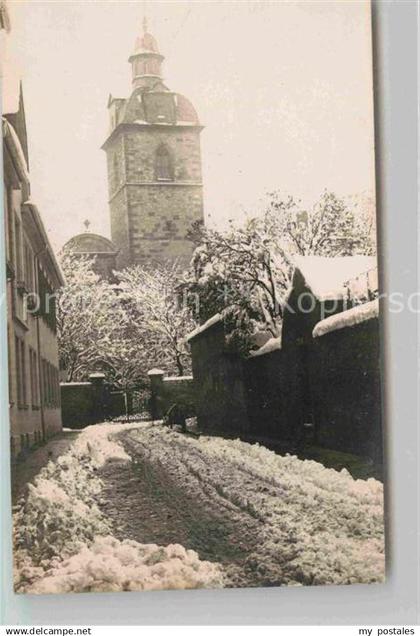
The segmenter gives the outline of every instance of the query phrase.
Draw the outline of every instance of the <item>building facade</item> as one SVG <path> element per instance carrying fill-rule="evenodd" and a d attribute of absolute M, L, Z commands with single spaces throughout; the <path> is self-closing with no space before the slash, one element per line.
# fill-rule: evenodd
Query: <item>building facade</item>
<path fill-rule="evenodd" d="M 22 91 L 20 91 L 19 104 L 16 112 L 3 115 L 2 122 L 4 177 L 4 201 L 7 290 L 7 321 L 8 339 L 10 424 L 12 456 L 16 456 L 32 446 L 43 441 L 61 429 L 58 351 L 54 293 L 64 282 L 47 236 L 38 208 L 30 199 L 30 183 L 28 165 L 28 149 Z"/>
<path fill-rule="evenodd" d="M 177 259 L 184 264 L 188 263 L 193 251 L 193 246 L 187 235 L 192 223 L 203 220 L 203 202 L 200 139 L 201 126 L 195 109 L 187 98 L 168 89 L 162 79 L 161 68 L 164 57 L 160 53 L 155 39 L 144 24 L 144 34 L 137 39 L 134 52 L 129 58 L 132 68 L 132 94 L 127 100 L 110 96 L 108 104 L 110 119 L 109 135 L 103 146 L 107 156 L 109 199 L 112 241 L 119 251 L 117 261 L 119 269 L 138 262 L 145 265 Z"/>

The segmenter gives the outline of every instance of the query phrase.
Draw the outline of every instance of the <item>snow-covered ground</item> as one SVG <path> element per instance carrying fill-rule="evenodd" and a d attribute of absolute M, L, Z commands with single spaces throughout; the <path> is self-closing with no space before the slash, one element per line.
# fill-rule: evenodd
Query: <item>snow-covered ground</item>
<path fill-rule="evenodd" d="M 302 584 L 339 584 L 380 582 L 384 577 L 383 485 L 375 479 L 356 480 L 344 469 L 340 472 L 326 468 L 316 461 L 301 460 L 294 456 L 281 456 L 259 445 L 215 437 L 189 438 L 161 427 L 150 427 L 128 433 L 129 437 L 139 440 L 149 461 L 163 466 L 186 489 L 198 492 L 195 482 L 199 482 L 204 492 L 208 492 L 235 507 L 242 515 L 244 529 L 250 517 L 259 521 L 258 536 L 247 559 L 246 568 L 256 570 L 256 579 L 267 584 L 297 585 Z"/>
<path fill-rule="evenodd" d="M 126 426 L 108 424 L 89 427 L 82 432 L 68 452 L 42 470 L 15 516 L 15 526 L 17 591 L 34 593 L 208 587 L 238 584 L 272 585 L 337 584 L 380 582 L 384 579 L 383 484 L 373 479 L 355 480 L 344 470 L 339 473 L 313 461 L 303 461 L 291 456 L 280 456 L 258 445 L 214 437 L 191 438 L 160 426 L 146 424 Z M 180 545 L 159 546 L 121 537 L 117 540 L 112 522 L 100 509 L 103 485 L 98 475 L 105 464 L 117 466 L 143 462 L 167 474 L 171 485 L 197 503 L 197 508 L 219 509 L 221 518 L 231 520 L 244 548 L 244 561 L 231 570 L 225 563 L 215 563 L 200 559 L 197 553 Z"/>

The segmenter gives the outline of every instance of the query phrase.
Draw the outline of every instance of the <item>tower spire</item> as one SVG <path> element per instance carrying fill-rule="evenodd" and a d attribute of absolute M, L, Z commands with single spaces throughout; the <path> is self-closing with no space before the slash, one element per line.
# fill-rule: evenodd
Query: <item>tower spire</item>
<path fill-rule="evenodd" d="M 143 19 L 143 30 L 144 34 L 146 34 L 148 29 L 148 21 L 146 16 L 144 16 Z"/>

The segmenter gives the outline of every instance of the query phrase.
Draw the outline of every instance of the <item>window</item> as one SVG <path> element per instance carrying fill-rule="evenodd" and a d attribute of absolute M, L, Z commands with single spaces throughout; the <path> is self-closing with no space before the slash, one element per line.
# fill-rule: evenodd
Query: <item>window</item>
<path fill-rule="evenodd" d="M 44 358 L 42 361 L 42 384 L 43 404 L 50 408 L 58 408 L 60 404 L 60 395 L 59 374 L 58 369 Z"/>
<path fill-rule="evenodd" d="M 25 348 L 25 344 L 23 340 L 21 340 L 21 357 L 22 379 L 22 394 L 23 406 L 27 407 L 27 396 L 26 375 L 26 361 Z"/>
<path fill-rule="evenodd" d="M 33 408 L 39 408 L 39 397 L 38 376 L 37 359 L 37 355 L 35 351 L 29 348 L 30 373 L 31 385 L 31 402 Z"/>
<path fill-rule="evenodd" d="M 156 152 L 155 161 L 155 169 L 156 179 L 159 181 L 171 181 L 174 179 L 173 172 L 173 163 L 171 154 L 169 150 L 166 145 L 162 144 L 158 148 Z"/>
<path fill-rule="evenodd" d="M 42 357 L 41 360 L 41 367 L 40 365 L 41 376 L 40 380 L 41 394 L 42 405 L 46 405 L 47 396 L 46 395 L 46 384 L 45 365 L 45 361 Z"/>
<path fill-rule="evenodd" d="M 25 268 L 25 279 L 26 287 L 28 292 L 34 292 L 34 267 L 33 254 L 31 249 L 25 240 L 24 246 Z"/>
<path fill-rule="evenodd" d="M 51 286 L 43 272 L 39 267 L 38 269 L 38 278 L 39 300 L 40 305 L 39 310 L 40 315 L 53 332 L 56 332 L 56 299 Z"/>
<path fill-rule="evenodd" d="M 7 344 L 8 366 L 8 387 L 9 405 L 13 407 L 14 401 L 13 387 L 12 383 L 13 381 L 12 376 L 11 353 L 11 349 L 13 345 L 13 341 L 11 341 L 10 334 L 10 328 L 7 324 Z"/>
<path fill-rule="evenodd" d="M 16 378 L 17 394 L 17 398 L 18 406 L 20 406 L 22 402 L 21 387 L 21 365 L 20 346 L 20 342 L 19 338 L 15 335 L 15 349 L 16 371 Z"/>
<path fill-rule="evenodd" d="M 49 405 L 51 406 L 53 405 L 53 401 L 52 372 L 52 368 L 50 363 L 47 363 L 47 367 L 48 387 L 48 397 Z"/>
<path fill-rule="evenodd" d="M 14 230 L 15 228 L 15 246 L 16 264 L 16 268 L 17 280 L 19 281 L 23 280 L 22 248 L 21 223 L 15 214 Z"/>
<path fill-rule="evenodd" d="M 6 235 L 7 239 L 6 244 L 6 250 L 7 258 L 13 268 L 15 259 L 14 242 L 13 222 L 12 211 L 12 191 L 10 187 L 4 187 L 4 205 L 5 215 Z"/>

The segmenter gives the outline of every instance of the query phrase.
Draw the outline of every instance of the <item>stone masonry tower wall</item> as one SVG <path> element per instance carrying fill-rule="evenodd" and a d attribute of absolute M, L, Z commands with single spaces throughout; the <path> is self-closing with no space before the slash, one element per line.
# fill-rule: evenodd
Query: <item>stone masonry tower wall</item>
<path fill-rule="evenodd" d="M 156 41 L 147 31 L 146 24 L 144 35 L 137 40 L 135 51 L 130 59 L 133 69 L 133 91 L 131 97 L 124 99 L 110 97 L 108 105 L 110 114 L 110 134 L 103 147 L 107 155 L 108 181 L 112 240 L 119 251 L 117 259 L 118 269 L 137 263 L 152 266 L 157 263 L 178 259 L 186 266 L 193 252 L 193 246 L 186 234 L 194 221 L 203 221 L 203 205 L 200 140 L 201 126 L 194 108 L 184 96 L 172 92 L 164 85 L 160 76 L 160 68 L 163 58 L 158 51 Z"/>

